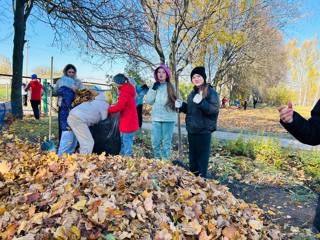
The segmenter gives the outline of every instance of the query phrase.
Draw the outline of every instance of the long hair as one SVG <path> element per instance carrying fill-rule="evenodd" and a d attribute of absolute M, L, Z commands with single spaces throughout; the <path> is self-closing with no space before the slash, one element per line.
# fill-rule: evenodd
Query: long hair
<path fill-rule="evenodd" d="M 64 67 L 63 72 L 63 73 L 66 77 L 67 75 L 68 70 L 73 69 L 75 72 L 75 77 L 77 72 L 77 71 L 76 67 L 72 64 L 68 64 Z"/>
<path fill-rule="evenodd" d="M 210 85 L 211 84 L 209 84 L 205 82 L 204 84 L 199 87 L 199 91 L 202 91 L 202 96 L 203 98 L 207 97 L 208 93 L 208 89 Z"/>
<path fill-rule="evenodd" d="M 167 87 L 168 99 L 166 105 L 166 107 L 172 110 L 175 110 L 175 100 L 177 99 L 173 85 L 170 81 L 167 80 Z"/>
<path fill-rule="evenodd" d="M 166 103 L 165 106 L 168 109 L 175 111 L 175 100 L 177 99 L 173 85 L 170 81 L 170 78 L 167 72 L 168 71 L 165 71 L 167 76 L 166 80 L 167 86 L 167 92 L 168 98 Z M 164 67 L 159 67 L 156 69 L 155 76 L 157 76 L 158 70 Z M 157 77 L 156 78 L 157 80 Z"/>

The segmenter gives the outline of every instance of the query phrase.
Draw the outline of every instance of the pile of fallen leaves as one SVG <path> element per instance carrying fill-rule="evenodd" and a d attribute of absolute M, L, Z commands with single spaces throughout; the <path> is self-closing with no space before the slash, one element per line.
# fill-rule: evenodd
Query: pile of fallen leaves
<path fill-rule="evenodd" d="M 237 199 L 230 193 L 226 187 L 218 185 L 213 181 L 206 181 L 166 162 L 143 159 L 137 159 L 91 155 L 87 156 L 78 155 L 64 156 L 59 159 L 55 153 L 41 153 L 37 147 L 11 137 L 0 141 L 0 217 L 1 239 L 8 239 L 156 239 L 160 240 L 183 239 L 280 239 L 280 232 L 273 226 L 269 226 L 262 220 L 263 212 L 256 206 Z"/>

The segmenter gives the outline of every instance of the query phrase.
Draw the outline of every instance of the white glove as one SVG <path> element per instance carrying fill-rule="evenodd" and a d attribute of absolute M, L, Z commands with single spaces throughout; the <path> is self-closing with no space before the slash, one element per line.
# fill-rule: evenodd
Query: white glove
<path fill-rule="evenodd" d="M 176 99 L 178 100 L 175 100 L 175 108 L 181 108 L 183 103 L 184 102 L 180 99 Z"/>
<path fill-rule="evenodd" d="M 203 99 L 202 95 L 202 91 L 199 92 L 201 93 L 196 94 L 193 99 L 193 102 L 197 104 L 199 104 L 202 100 Z"/>

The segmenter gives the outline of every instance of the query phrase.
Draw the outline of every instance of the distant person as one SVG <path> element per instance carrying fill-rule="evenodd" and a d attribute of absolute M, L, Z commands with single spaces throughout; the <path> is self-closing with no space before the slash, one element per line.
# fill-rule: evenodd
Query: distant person
<path fill-rule="evenodd" d="M 80 80 L 77 79 L 77 70 L 75 66 L 71 64 L 67 64 L 64 69 L 63 72 L 64 75 L 57 81 L 53 89 L 52 95 L 54 96 L 58 96 L 58 103 L 57 101 L 58 107 L 58 119 L 62 119 L 61 118 L 60 114 L 62 113 L 61 110 L 62 98 L 63 97 L 58 95 L 58 90 L 63 86 L 65 86 L 73 89 L 74 93 L 75 92 L 80 89 L 83 89 L 83 86 Z M 60 142 L 62 131 L 62 127 L 59 122 L 59 140 Z"/>
<path fill-rule="evenodd" d="M 243 103 L 244 110 L 247 110 L 247 106 L 248 104 L 247 100 L 244 100 L 244 105 Z"/>
<path fill-rule="evenodd" d="M 166 160 L 170 159 L 172 142 L 173 132 L 176 120 L 177 120 L 177 113 L 175 107 L 175 101 L 177 98 L 175 93 L 175 89 L 171 81 L 171 74 L 169 69 L 166 65 L 162 64 L 154 70 L 154 81 L 152 88 L 148 92 L 146 98 L 146 103 L 152 105 L 152 114 L 151 112 L 152 121 L 151 140 L 155 159 Z"/>
<path fill-rule="evenodd" d="M 36 74 L 32 74 L 31 79 L 31 80 L 27 86 L 26 86 L 25 90 L 28 91 L 30 90 L 31 94 L 30 101 L 35 119 L 40 119 L 40 111 L 39 107 L 41 103 L 41 97 L 44 92 L 44 89 L 40 82 L 39 82 Z"/>
<path fill-rule="evenodd" d="M 186 113 L 186 128 L 188 133 L 189 151 L 189 161 L 190 171 L 194 173 L 196 176 L 200 176 L 207 179 L 208 166 L 211 146 L 211 134 L 216 130 L 219 111 L 220 101 L 217 92 L 213 89 L 211 85 L 206 82 L 206 78 L 207 78 L 204 67 L 195 67 L 191 73 L 191 80 L 194 87 L 188 97 L 187 103 L 177 100 L 175 102 L 175 107 L 179 109 L 180 112 Z"/>
<path fill-rule="evenodd" d="M 221 108 L 226 108 L 226 105 L 228 101 L 229 100 L 225 97 L 223 97 L 222 102 Z"/>
<path fill-rule="evenodd" d="M 257 98 L 254 98 L 253 101 L 253 108 L 255 109 L 258 102 Z"/>
<path fill-rule="evenodd" d="M 139 129 L 138 116 L 137 112 L 135 99 L 136 93 L 135 89 L 132 84 L 129 83 L 129 79 L 123 74 L 118 74 L 113 77 L 113 81 L 117 86 L 119 91 L 119 95 L 118 102 L 115 104 L 110 106 L 107 111 L 110 113 L 120 112 L 120 127 L 119 127 L 121 138 L 121 147 L 120 154 L 124 156 L 133 156 L 133 144 L 134 132 Z"/>
<path fill-rule="evenodd" d="M 21 90 L 23 105 L 26 106 L 27 106 L 28 94 L 29 93 L 25 90 L 26 88 L 26 84 L 24 83 L 22 83 L 22 87 Z"/>
<path fill-rule="evenodd" d="M 138 116 L 139 124 L 139 128 L 143 127 L 142 126 L 143 120 L 143 101 L 144 97 L 147 93 L 149 89 L 149 87 L 141 80 L 137 80 L 136 83 L 137 83 L 135 87 L 136 91 L 136 104 Z"/>
<path fill-rule="evenodd" d="M 239 110 L 240 106 L 240 102 L 238 98 L 237 100 L 236 98 L 235 103 L 236 108 L 238 108 Z"/>
<path fill-rule="evenodd" d="M 280 116 L 280 122 L 283 127 L 298 140 L 303 143 L 314 146 L 316 145 L 320 145 L 320 99 L 314 107 L 311 112 L 311 117 L 307 120 L 298 113 L 293 110 L 292 102 L 289 102 L 287 106 L 283 106 L 278 109 Z M 320 195 L 319 195 L 315 218 L 314 219 L 314 225 L 317 230 L 320 231 Z"/>

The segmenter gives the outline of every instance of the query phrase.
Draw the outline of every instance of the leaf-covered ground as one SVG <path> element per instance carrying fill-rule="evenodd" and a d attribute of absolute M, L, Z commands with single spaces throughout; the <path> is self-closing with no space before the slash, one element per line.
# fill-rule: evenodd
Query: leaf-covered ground
<path fill-rule="evenodd" d="M 251 156 L 249 145 L 241 142 L 225 143 L 213 142 L 209 168 L 213 178 L 222 184 L 227 185 L 232 193 L 239 199 L 256 204 L 265 211 L 262 217 L 265 224 L 279 224 L 280 231 L 284 234 L 283 238 L 306 239 L 315 239 L 315 235 L 311 233 L 312 220 L 317 202 L 317 195 L 315 191 L 319 191 L 318 184 L 315 180 L 319 169 L 320 160 L 314 157 L 320 153 L 308 154 L 306 159 L 300 158 L 298 153 L 290 152 L 279 153 L 278 147 L 273 143 L 251 143 L 251 145 L 258 146 L 255 157 Z M 65 169 L 66 158 L 60 167 L 60 161 L 51 155 L 41 155 L 38 149 L 25 144 L 28 140 L 39 144 L 47 134 L 47 118 L 38 122 L 28 118 L 22 121 L 14 122 L 6 136 L 7 145 L 15 148 L 15 152 L 19 152 L 21 147 L 25 157 L 32 156 L 42 156 L 47 159 L 44 166 L 48 166 L 47 160 L 59 163 L 59 169 Z M 170 171 L 187 174 L 182 170 L 160 162 L 153 162 L 146 160 L 145 164 L 141 158 L 152 158 L 152 150 L 149 132 L 143 131 L 136 135 L 134 147 L 135 159 L 130 164 L 138 162 L 146 169 L 149 163 L 154 170 L 169 167 Z M 182 160 L 187 162 L 187 143 L 184 137 L 184 148 Z M 108 158 L 104 161 L 116 161 L 123 165 L 128 159 L 116 158 L 112 160 Z M 27 139 L 17 147 L 15 137 Z M 173 147 L 173 159 L 178 158 L 176 143 Z M 18 156 L 13 154 L 9 155 L 2 150 L 0 154 L 0 161 L 5 156 Z M 94 156 L 87 158 L 86 161 L 95 162 L 100 157 Z M 85 158 L 80 157 L 79 161 L 86 166 Z M 78 162 L 78 157 L 71 157 L 72 161 Z M 17 169 L 29 169 L 26 165 Z M 35 173 L 34 167 L 31 167 L 31 173 Z M 42 168 L 39 164 L 35 169 Z M 106 235 L 112 238 L 116 235 Z M 153 164 L 160 164 L 158 168 Z M 29 165 L 29 161 L 23 161 Z M 8 166 L 12 169 L 17 167 Z M 27 129 L 34 131 L 23 131 Z M 19 155 L 21 160 L 25 159 Z M 74 201 L 80 200 L 77 197 Z M 101 232 L 105 235 L 109 233 Z M 26 189 L 31 186 L 27 185 Z"/>
<path fill-rule="evenodd" d="M 10 135 L 3 134 L 0 144 L 0 223 L 2 239 L 159 239 L 273 239 L 281 239 L 281 235 L 277 226 L 271 225 L 263 220 L 263 211 L 253 204 L 248 204 L 232 195 L 227 188 L 212 181 L 207 181 L 169 163 L 138 158 L 107 157 L 103 155 L 80 156 L 80 155 L 65 156 L 59 159 L 56 154 L 39 152 L 38 146 L 33 146 Z"/>

